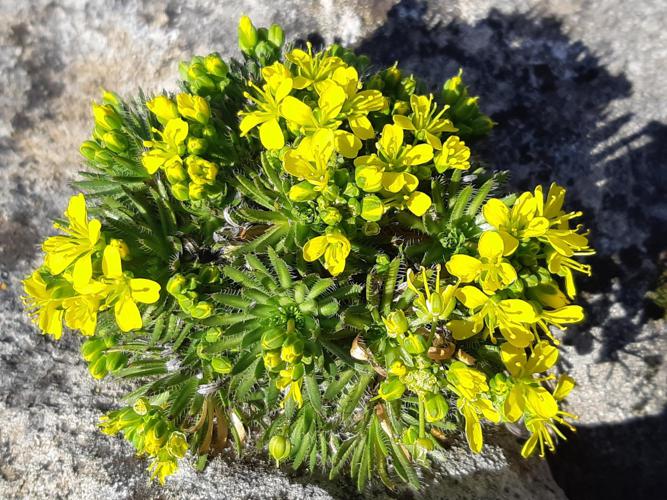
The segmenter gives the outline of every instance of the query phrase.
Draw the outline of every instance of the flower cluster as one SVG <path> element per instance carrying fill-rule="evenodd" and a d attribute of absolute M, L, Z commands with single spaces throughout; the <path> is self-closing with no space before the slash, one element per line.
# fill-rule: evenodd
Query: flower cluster
<path fill-rule="evenodd" d="M 63 321 L 68 328 L 79 330 L 85 336 L 95 335 L 99 312 L 113 309 L 116 322 L 120 331 L 127 332 L 142 327 L 142 319 L 137 303 L 152 304 L 159 299 L 160 285 L 152 280 L 133 277 L 132 273 L 123 270 L 122 260 L 131 258 L 128 247 L 122 240 L 111 239 L 107 242 L 101 230 L 101 222 L 95 219 L 89 221 L 84 197 L 81 193 L 71 198 L 65 216 L 69 222 L 68 226 L 54 225 L 66 234 L 48 238 L 44 243 L 45 263 L 24 281 L 26 296 L 25 301 L 41 330 L 57 339 L 62 335 Z"/>
<path fill-rule="evenodd" d="M 423 216 L 432 204 L 431 196 L 419 189 L 420 184 L 430 181 L 434 174 L 441 174 L 449 169 L 467 170 L 470 166 L 470 150 L 456 133 L 457 129 L 448 117 L 449 105 L 438 105 L 432 95 L 409 95 L 409 103 L 385 94 L 361 81 L 357 69 L 335 54 L 335 48 L 315 55 L 310 44 L 307 51 L 295 49 L 285 55 L 286 62 L 276 62 L 262 69 L 262 83 L 249 83 L 251 90 L 245 94 L 251 105 L 241 112 L 240 131 L 245 135 L 257 130 L 262 146 L 270 151 L 279 151 L 284 171 L 295 179 L 289 190 L 289 199 L 307 207 L 317 232 L 324 233 L 312 239 L 304 248 L 304 258 L 310 262 L 324 256 L 324 266 L 334 276 L 343 272 L 350 249 L 350 241 L 359 229 L 367 236 L 378 235 L 388 213 L 407 210 L 417 216 Z M 394 67 L 389 76 L 379 81 L 400 79 L 400 71 Z"/>
<path fill-rule="evenodd" d="M 95 129 L 80 149 L 90 168 L 76 185 L 83 193 L 72 197 L 64 217 L 55 226 L 61 233 L 44 241 L 45 262 L 24 281 L 26 307 L 41 331 L 58 339 L 66 327 L 87 336 L 81 351 L 92 377 L 126 379 L 133 387 L 119 408 L 102 417 L 101 430 L 110 435 L 122 434 L 150 464 L 151 476 L 163 483 L 188 454 L 197 458 L 197 468 L 232 444 L 239 452 L 253 439 L 278 463 L 329 471 L 332 479 L 347 466 L 359 489 L 377 478 L 390 488 L 401 482 L 419 488 L 416 467 L 429 467 L 432 451 L 446 452 L 446 442 L 461 429 L 473 453 L 482 451 L 487 424 L 513 423 L 527 430 L 522 455 L 545 454 L 573 427 L 563 401 L 576 382 L 557 369 L 559 331 L 584 320 L 584 309 L 576 303 L 575 274 L 592 274 L 581 258 L 593 254 L 586 231 L 574 222 L 582 213 L 564 210 L 565 189 L 555 184 L 517 195 L 501 195 L 503 172 L 488 172 L 470 150 L 494 125 L 464 84 L 461 72 L 446 81 L 439 92 L 428 92 L 424 83 L 394 66 L 374 71 L 367 58 L 335 45 L 319 51 L 311 45 L 288 45 L 281 27 L 257 28 L 244 16 L 238 30 L 242 61 L 224 61 L 215 53 L 181 63 L 182 92 L 126 101 L 108 91 L 93 109 Z"/>

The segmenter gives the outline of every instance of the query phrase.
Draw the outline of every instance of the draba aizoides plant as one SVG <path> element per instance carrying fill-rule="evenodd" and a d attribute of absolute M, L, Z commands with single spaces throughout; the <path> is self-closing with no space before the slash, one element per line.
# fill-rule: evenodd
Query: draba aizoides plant
<path fill-rule="evenodd" d="M 332 478 L 348 470 L 360 489 L 376 478 L 391 488 L 402 482 L 419 488 L 417 468 L 426 466 L 449 435 L 463 430 L 472 453 L 483 447 L 482 423 L 515 423 L 526 428 L 525 457 L 551 450 L 575 417 L 558 406 L 575 384 L 570 376 L 548 374 L 560 355 L 551 328 L 563 329 L 584 319 L 582 307 L 570 303 L 575 297 L 574 275 L 591 271 L 576 258 L 594 253 L 581 226 L 571 224 L 582 213 L 563 210 L 565 190 L 557 185 L 519 194 L 502 195 L 505 174 L 486 171 L 469 147 L 493 127 L 457 74 L 436 93 L 427 93 L 423 83 L 394 66 L 377 71 L 366 58 L 336 45 L 318 52 L 311 46 L 285 49 L 282 28 L 256 29 L 245 16 L 238 27 L 243 60 L 223 61 L 216 52 L 181 64 L 181 92 L 124 100 L 107 91 L 93 108 L 93 136 L 80 147 L 88 165 L 57 229 L 61 233 L 44 241 L 45 262 L 24 282 L 26 306 L 43 332 L 59 339 L 65 326 L 86 336 L 81 350 L 93 377 L 135 380 L 135 390 L 100 421 L 102 433 L 123 435 L 149 463 L 150 474 L 163 483 L 189 452 L 202 468 L 208 458 L 231 444 L 240 452 L 251 441 L 278 462 L 327 471 Z"/>

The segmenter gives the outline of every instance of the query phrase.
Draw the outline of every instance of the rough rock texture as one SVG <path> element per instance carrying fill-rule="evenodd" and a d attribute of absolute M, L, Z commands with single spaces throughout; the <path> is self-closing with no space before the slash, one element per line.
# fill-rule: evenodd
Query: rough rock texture
<path fill-rule="evenodd" d="M 79 340 L 71 335 L 57 344 L 37 334 L 21 312 L 19 281 L 39 259 L 38 243 L 50 232 L 49 220 L 63 212 L 78 165 L 78 144 L 89 135 L 91 103 L 101 86 L 127 94 L 141 86 L 149 91 L 175 87 L 178 60 L 213 50 L 235 55 L 235 23 L 242 12 L 262 24 L 279 21 L 293 37 L 355 44 L 379 63 L 400 63 L 436 85 L 462 66 L 468 81 L 499 125 L 481 153 L 490 164 L 512 171 L 511 187 L 521 189 L 556 180 L 568 187 L 570 207 L 584 210 L 598 255 L 591 259 L 596 276 L 581 283 L 590 316 L 586 324 L 566 332 L 562 368 L 572 372 L 581 385 L 570 398 L 570 410 L 580 415 L 580 429 L 549 463 L 556 479 L 569 498 L 658 498 L 664 489 L 667 451 L 667 327 L 644 296 L 658 275 L 658 255 L 667 249 L 664 226 L 667 221 L 667 72 L 667 9 L 661 0 L 628 2 L 622 0 L 476 1 L 282 1 L 280 5 L 252 0 L 179 2 L 0 0 L 0 201 L 0 498 L 254 498 L 355 497 L 352 487 L 277 470 L 257 458 L 215 460 L 202 475 L 185 466 L 162 490 L 147 484 L 143 465 L 122 440 L 103 436 L 94 429 L 98 414 L 112 407 L 121 387 L 91 381 L 78 354 Z M 427 498 L 564 498 L 544 462 L 519 460 L 517 439 L 503 432 L 491 435 L 484 454 L 475 458 L 457 444 L 428 482 Z"/>

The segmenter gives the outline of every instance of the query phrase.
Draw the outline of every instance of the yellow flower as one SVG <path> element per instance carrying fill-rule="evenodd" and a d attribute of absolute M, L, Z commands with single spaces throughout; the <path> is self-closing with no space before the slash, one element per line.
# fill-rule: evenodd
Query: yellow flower
<path fill-rule="evenodd" d="M 361 142 L 355 135 L 343 130 L 338 130 L 342 122 L 339 116 L 346 99 L 346 95 L 343 89 L 331 80 L 321 83 L 318 103 L 315 109 L 292 96 L 288 96 L 282 103 L 280 108 L 282 116 L 292 124 L 298 127 L 301 133 L 305 135 L 311 134 L 323 129 L 329 129 L 333 131 L 335 140 L 335 149 L 347 158 L 354 158 L 362 146 Z"/>
<path fill-rule="evenodd" d="M 75 286 L 86 284 L 92 278 L 92 263 L 91 256 L 99 246 L 101 225 L 100 221 L 95 219 L 88 221 L 85 198 L 83 194 L 79 194 L 70 198 L 68 207 L 64 215 L 69 221 L 68 228 L 55 223 L 54 227 L 68 234 L 65 236 L 61 235 L 48 238 L 43 244 L 43 249 L 46 254 L 45 265 L 54 276 L 60 274 L 73 263 L 72 278 Z"/>
<path fill-rule="evenodd" d="M 346 259 L 350 252 L 351 246 L 349 241 L 342 233 L 331 233 L 313 238 L 304 245 L 303 252 L 304 259 L 310 263 L 324 256 L 324 266 L 334 277 L 344 271 Z"/>
<path fill-rule="evenodd" d="M 552 432 L 562 439 L 566 440 L 567 438 L 556 425 L 557 423 L 566 427 L 572 431 L 576 429 L 562 417 L 575 418 L 575 415 L 564 412 L 559 412 L 559 415 L 550 418 L 546 418 L 538 416 L 531 416 L 525 420 L 526 429 L 532 434 L 522 448 L 521 455 L 525 458 L 530 457 L 535 451 L 539 443 L 539 456 L 544 459 L 545 453 L 545 445 L 551 452 L 555 452 L 555 446 L 552 435 Z"/>
<path fill-rule="evenodd" d="M 346 100 L 341 112 L 346 116 L 351 129 L 355 136 L 363 140 L 371 139 L 375 137 L 375 132 L 371 123 L 367 116 L 369 112 L 382 110 L 386 106 L 386 101 L 381 92 L 377 90 L 367 90 L 359 92 L 357 90 L 361 87 L 356 69 L 352 67 L 340 67 L 333 72 L 332 80 L 342 87 L 346 95 Z"/>
<path fill-rule="evenodd" d="M 547 264 L 550 272 L 565 278 L 565 289 L 567 294 L 570 298 L 574 298 L 576 294 L 576 289 L 574 281 L 574 277 L 572 271 L 580 272 L 588 276 L 591 276 L 591 266 L 582 264 L 556 251 L 547 252 Z"/>
<path fill-rule="evenodd" d="M 283 158 L 283 167 L 286 172 L 302 180 L 305 180 L 313 186 L 315 191 L 321 191 L 328 185 L 330 173 L 329 162 L 333 154 L 334 148 L 334 136 L 332 131 L 327 129 L 320 129 L 314 135 L 306 137 L 300 142 L 296 149 L 287 150 Z M 290 190 L 290 198 L 298 197 L 299 187 L 293 194 Z"/>
<path fill-rule="evenodd" d="M 327 56 L 325 52 L 312 55 L 312 45 L 308 43 L 307 48 L 307 52 L 300 49 L 295 49 L 285 55 L 286 59 L 295 65 L 298 75 L 294 79 L 294 88 L 299 89 L 306 89 L 312 85 L 319 94 L 323 82 L 329 80 L 336 69 L 340 67 L 344 67 L 345 63 L 339 57 Z"/>
<path fill-rule="evenodd" d="M 164 126 L 170 120 L 179 118 L 179 115 L 177 105 L 169 98 L 163 95 L 159 95 L 146 103 L 147 108 L 155 115 L 160 123 Z"/>
<path fill-rule="evenodd" d="M 480 415 L 495 423 L 500 422 L 500 415 L 489 399 L 485 397 L 489 390 L 485 375 L 481 372 L 467 366 L 463 362 L 455 361 L 450 366 L 447 372 L 446 377 L 452 389 L 458 396 L 457 407 L 465 419 L 465 433 L 470 448 L 474 453 L 479 453 L 483 446 L 483 439 Z"/>
<path fill-rule="evenodd" d="M 250 82 L 249 85 L 254 89 L 256 96 L 244 92 L 245 97 L 255 104 L 256 108 L 251 111 L 243 111 L 238 114 L 243 117 L 240 126 L 241 136 L 245 136 L 254 128 L 259 126 L 259 134 L 262 145 L 269 150 L 281 149 L 285 143 L 285 138 L 279 122 L 281 117 L 280 108 L 281 103 L 289 94 L 293 87 L 293 80 L 277 72 L 269 73 L 270 76 L 266 84 L 261 88 Z"/>
<path fill-rule="evenodd" d="M 102 267 L 104 276 L 103 281 L 107 287 L 108 293 L 105 303 L 106 307 L 114 306 L 114 315 L 119 328 L 124 332 L 139 328 L 143 325 L 141 316 L 137 303 L 153 304 L 159 299 L 160 285 L 152 280 L 137 278 L 129 278 L 123 273 L 119 247 L 115 245 L 106 245 L 103 254 Z"/>
<path fill-rule="evenodd" d="M 478 280 L 484 292 L 490 295 L 499 289 L 504 289 L 517 279 L 516 271 L 510 263 L 503 259 L 505 251 L 503 239 L 497 232 L 487 231 L 482 234 L 478 243 L 478 249 L 479 259 L 467 255 L 459 254 L 453 255 L 445 266 L 451 275 L 458 277 L 464 283 L 472 282 Z"/>
<path fill-rule="evenodd" d="M 276 387 L 282 390 L 287 389 L 284 399 L 281 405 L 284 405 L 286 401 L 291 399 L 296 403 L 299 408 L 301 408 L 303 404 L 303 399 L 301 389 L 302 378 L 298 376 L 294 377 L 294 367 L 290 367 L 279 371 L 279 377 L 276 381 Z M 293 379 L 297 377 L 297 380 Z"/>
<path fill-rule="evenodd" d="M 209 161 L 194 155 L 191 155 L 186 158 L 187 171 L 193 183 L 200 185 L 214 185 L 218 169 L 217 165 Z"/>
<path fill-rule="evenodd" d="M 549 328 L 549 324 L 555 326 L 561 330 L 567 330 L 566 325 L 580 323 L 584 318 L 584 312 L 582 307 L 577 305 L 567 305 L 551 310 L 544 309 L 537 314 L 537 318 L 533 326 L 534 331 L 538 326 L 555 344 L 559 343 L 553 336 Z"/>
<path fill-rule="evenodd" d="M 78 329 L 83 335 L 88 336 L 94 335 L 97 324 L 98 312 L 103 299 L 102 295 L 92 293 L 87 295 L 78 295 L 74 297 L 66 299 L 63 304 L 65 308 L 65 322 L 68 327 L 74 329 Z M 102 285 L 98 290 L 103 291 L 105 287 Z"/>
<path fill-rule="evenodd" d="M 378 176 L 381 176 L 384 171 L 407 172 L 413 167 L 427 163 L 433 159 L 433 148 L 428 144 L 420 144 L 415 146 L 405 145 L 403 129 L 396 125 L 389 124 L 384 126 L 379 140 L 376 145 L 378 153 L 366 156 L 362 156 L 357 158 L 354 163 L 357 168 L 357 178 L 366 166 L 372 167 L 378 172 L 373 179 Z M 367 190 L 361 184 L 362 189 Z"/>
<path fill-rule="evenodd" d="M 450 136 L 442 146 L 442 149 L 439 154 L 435 157 L 434 163 L 438 173 L 442 173 L 448 169 L 466 170 L 470 168 L 470 149 L 456 136 Z"/>
<path fill-rule="evenodd" d="M 210 109 L 207 101 L 203 97 L 184 93 L 176 95 L 178 111 L 184 118 L 201 123 L 202 125 L 206 125 L 211 115 Z"/>
<path fill-rule="evenodd" d="M 549 220 L 550 227 L 540 239 L 552 246 L 555 251 L 566 257 L 571 257 L 575 255 L 591 255 L 596 252 L 588 246 L 587 232 L 583 233 L 577 232 L 583 227 L 580 225 L 573 229 L 569 229 L 569 221 L 582 215 L 581 211 L 565 213 L 562 209 L 565 193 L 565 189 L 553 183 L 550 187 L 545 200 L 543 193 L 542 186 L 538 186 L 535 190 L 536 212 L 538 216 L 543 217 Z"/>
<path fill-rule="evenodd" d="M 412 113 L 410 117 L 401 115 L 394 115 L 393 118 L 394 123 L 403 129 L 413 131 L 417 139 L 425 141 L 434 148 L 439 150 L 442 146 L 440 136 L 444 132 L 455 132 L 459 130 L 454 126 L 450 120 L 442 117 L 449 106 L 445 106 L 438 112 L 437 107 L 437 103 L 433 103 L 433 95 L 426 96 L 413 94 L 410 98 L 410 104 L 412 109 Z"/>
<path fill-rule="evenodd" d="M 543 236 L 549 228 L 549 219 L 537 215 L 537 203 L 531 192 L 525 192 L 515 201 L 511 209 L 499 199 L 491 199 L 483 206 L 483 214 L 486 221 L 497 230 L 504 242 L 504 255 L 511 255 L 517 248 L 520 240 Z"/>
<path fill-rule="evenodd" d="M 51 335 L 57 340 L 62 336 L 62 324 L 64 312 L 63 302 L 72 293 L 71 288 L 62 279 L 62 284 L 55 286 L 48 286 L 39 270 L 37 270 L 29 277 L 23 281 L 24 290 L 26 294 L 23 300 L 29 313 L 33 316 L 33 320 L 38 326 L 43 333 Z"/>
<path fill-rule="evenodd" d="M 485 328 L 495 344 L 494 332 L 497 327 L 505 339 L 514 346 L 525 347 L 531 343 L 534 337 L 532 333 L 525 325 L 534 323 L 537 319 L 533 306 L 528 302 L 518 299 L 500 299 L 496 296 L 489 296 L 473 286 L 466 286 L 457 290 L 456 297 L 473 314 L 467 319 L 450 321 L 447 325 L 456 340 L 463 340 L 481 332 Z"/>
<path fill-rule="evenodd" d="M 176 459 L 171 457 L 167 459 L 158 458 L 152 461 L 148 468 L 151 473 L 151 478 L 153 479 L 157 478 L 159 480 L 160 484 L 164 485 L 166 478 L 174 473 L 178 468 L 178 464 Z"/>
<path fill-rule="evenodd" d="M 161 140 L 149 141 L 144 141 L 144 146 L 152 149 L 142 154 L 142 164 L 149 174 L 154 174 L 159 168 L 163 167 L 170 161 L 181 162 L 181 156 L 186 152 L 186 140 L 189 128 L 187 122 L 179 118 L 175 118 L 168 121 L 162 132 L 154 129 L 154 133 L 158 135 Z"/>
<path fill-rule="evenodd" d="M 439 263 L 436 267 L 435 290 L 431 293 L 429 286 L 425 268 L 421 267 L 421 273 L 422 277 L 421 284 L 417 284 L 413 270 L 408 268 L 406 280 L 409 288 L 418 295 L 414 302 L 418 310 L 417 313 L 420 318 L 429 323 L 447 319 L 456 305 L 455 294 L 457 287 L 452 285 L 447 285 L 441 292 L 440 285 L 440 275 L 441 267 Z M 423 287 L 424 293 L 419 289 Z"/>

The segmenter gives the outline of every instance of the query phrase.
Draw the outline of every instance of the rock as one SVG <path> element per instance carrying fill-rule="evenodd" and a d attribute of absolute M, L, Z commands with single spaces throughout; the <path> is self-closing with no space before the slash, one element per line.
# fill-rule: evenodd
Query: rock
<path fill-rule="evenodd" d="M 182 2 L 133 1 L 108 3 L 87 1 L 4 0 L 0 10 L 0 168 L 0 497 L 5 498 L 146 498 L 355 497 L 355 490 L 343 481 L 330 482 L 276 469 L 252 455 L 243 460 L 216 458 L 201 475 L 186 466 L 162 489 L 147 484 L 144 464 L 121 439 L 107 438 L 95 429 L 98 416 L 115 405 L 122 387 L 92 381 L 78 353 L 79 339 L 68 335 L 58 343 L 37 334 L 20 307 L 20 280 L 40 259 L 39 243 L 51 230 L 49 221 L 63 212 L 79 164 L 78 147 L 91 128 L 90 101 L 99 97 L 100 85 L 129 96 L 140 86 L 148 91 L 175 88 L 178 60 L 216 50 L 227 56 L 236 54 L 235 29 L 240 13 L 248 14 L 259 24 L 282 23 L 289 36 L 355 44 L 381 64 L 400 60 L 403 67 L 437 84 L 463 67 L 467 81 L 499 125 L 480 151 L 489 164 L 512 171 L 511 188 L 522 189 L 556 180 L 568 187 L 568 207 L 584 210 L 598 254 L 592 260 L 595 278 L 580 281 L 589 315 L 587 323 L 565 334 L 562 367 L 575 375 L 581 386 L 571 397 L 569 410 L 580 415 L 581 428 L 549 463 L 569 498 L 615 498 L 633 493 L 649 497 L 667 486 L 660 472 L 666 470 L 667 414 L 666 324 L 643 297 L 658 275 L 658 254 L 667 247 L 662 228 L 667 220 L 667 124 L 665 9 L 660 3 L 593 0 L 584 4 L 570 0 L 547 1 L 359 1 L 283 2 L 280 9 L 268 10 L 265 3 L 253 0 Z M 474 456 L 458 443 L 427 478 L 427 498 L 564 498 L 544 461 L 519 459 L 517 439 L 502 431 L 492 433 L 483 455 Z"/>

